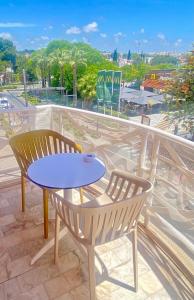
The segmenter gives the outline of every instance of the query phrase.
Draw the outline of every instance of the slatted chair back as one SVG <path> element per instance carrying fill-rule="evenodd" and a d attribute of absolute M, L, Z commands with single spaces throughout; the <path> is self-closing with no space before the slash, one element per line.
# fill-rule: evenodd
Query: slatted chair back
<path fill-rule="evenodd" d="M 30 164 L 34 161 L 42 157 L 52 154 L 64 153 L 69 152 L 81 152 L 81 146 L 75 143 L 69 139 L 54 131 L 46 129 L 41 130 L 36 130 L 28 132 L 23 133 L 12 137 L 9 142 L 12 149 L 15 155 L 17 161 L 20 167 L 22 174 L 25 175 L 27 174 L 27 170 Z"/>
<path fill-rule="evenodd" d="M 113 171 L 107 188 L 106 193 L 111 199 L 110 204 L 102 205 L 94 205 L 93 201 L 80 205 L 75 205 L 72 203 L 67 201 L 55 193 L 51 193 L 51 200 L 53 205 L 56 209 L 58 214 L 74 237 L 76 239 L 81 243 L 87 245 L 100 245 L 118 238 L 130 232 L 137 224 L 138 219 L 144 204 L 150 192 L 152 187 L 151 183 L 146 180 L 118 171 Z"/>

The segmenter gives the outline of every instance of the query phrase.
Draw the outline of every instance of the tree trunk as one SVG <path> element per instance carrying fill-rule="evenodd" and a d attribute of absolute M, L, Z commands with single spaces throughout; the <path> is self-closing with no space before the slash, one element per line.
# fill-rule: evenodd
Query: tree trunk
<path fill-rule="evenodd" d="M 61 89 L 62 87 L 65 87 L 63 86 L 64 84 L 64 75 L 63 70 L 64 72 L 63 67 L 61 67 L 61 71 L 59 72 L 61 72 L 60 77 L 60 81 Z M 62 94 L 62 88 L 61 91 Z"/>
<path fill-rule="evenodd" d="M 48 70 L 48 87 L 51 87 L 51 78 L 50 67 Z"/>
<path fill-rule="evenodd" d="M 46 84 L 45 86 L 45 78 L 43 70 L 41 70 L 41 76 L 42 88 L 45 88 Z"/>
<path fill-rule="evenodd" d="M 74 105 L 77 106 L 77 67 L 75 63 L 73 66 L 73 95 Z"/>

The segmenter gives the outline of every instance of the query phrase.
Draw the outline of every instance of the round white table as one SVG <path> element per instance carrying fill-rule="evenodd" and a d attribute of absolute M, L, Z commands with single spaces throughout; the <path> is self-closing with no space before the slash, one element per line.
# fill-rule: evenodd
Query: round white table
<path fill-rule="evenodd" d="M 29 167 L 27 173 L 30 180 L 36 184 L 43 188 L 44 200 L 44 223 L 45 237 L 48 237 L 48 189 L 64 189 L 64 199 L 68 199 L 68 201 L 72 201 L 72 188 L 79 188 L 93 183 L 99 180 L 105 173 L 105 166 L 102 161 L 93 155 L 88 154 L 72 153 L 61 153 L 63 154 L 58 154 L 46 156 L 33 162 Z M 30 263 L 32 264 L 54 245 L 54 239 L 53 239 L 41 249 L 35 256 Z M 60 238 L 64 237 L 64 232 L 60 234 Z"/>

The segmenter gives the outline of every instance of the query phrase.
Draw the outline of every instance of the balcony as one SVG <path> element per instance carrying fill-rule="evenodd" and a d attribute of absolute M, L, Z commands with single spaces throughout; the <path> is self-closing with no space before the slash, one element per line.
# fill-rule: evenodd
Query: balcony
<path fill-rule="evenodd" d="M 97 299 L 147 299 L 193 299 L 194 269 L 194 163 L 194 143 L 153 128 L 116 118 L 79 110 L 52 105 L 0 112 L 0 242 L 0 265 L 0 299 L 52 299 L 63 300 L 81 299 L 88 300 L 88 277 L 85 258 L 81 254 L 68 234 L 60 243 L 60 265 L 54 265 L 52 249 L 31 267 L 30 263 L 31 257 L 40 249 L 45 242 L 42 235 L 42 194 L 40 188 L 28 182 L 27 210 L 24 215 L 20 210 L 20 173 L 8 143 L 8 139 L 11 135 L 34 129 L 49 128 L 57 131 L 81 144 L 86 152 L 95 152 L 105 163 L 107 171 L 104 179 L 84 190 L 85 197 L 99 195 L 103 189 L 111 171 L 116 168 L 125 170 L 147 178 L 154 183 L 153 195 L 142 214 L 139 226 L 138 250 L 139 254 L 139 290 L 136 294 L 133 289 L 133 277 L 130 240 L 126 237 L 97 248 L 96 257 Z M 54 233 L 54 222 L 50 221 L 50 239 Z M 52 206 L 49 213 L 53 214 Z"/>

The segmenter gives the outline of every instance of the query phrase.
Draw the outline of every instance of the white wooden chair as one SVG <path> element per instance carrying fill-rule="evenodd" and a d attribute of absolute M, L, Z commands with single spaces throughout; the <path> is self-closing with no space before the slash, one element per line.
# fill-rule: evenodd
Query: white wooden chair
<path fill-rule="evenodd" d="M 141 178 L 117 170 L 112 172 L 108 186 L 104 194 L 92 201 L 78 205 L 73 204 L 54 192 L 50 194 L 52 204 L 56 209 L 56 221 L 55 244 L 55 263 L 58 258 L 58 243 L 60 223 L 60 218 L 62 220 L 74 238 L 78 242 L 87 249 L 88 257 L 88 261 L 90 293 L 90 299 L 92 300 L 96 299 L 95 296 L 95 256 L 94 247 L 114 240 L 132 232 L 133 236 L 132 242 L 133 244 L 133 254 L 134 276 L 135 290 L 137 291 L 138 286 L 137 253 L 137 224 L 139 216 L 147 198 L 151 191 L 152 187 L 151 183 Z"/>

